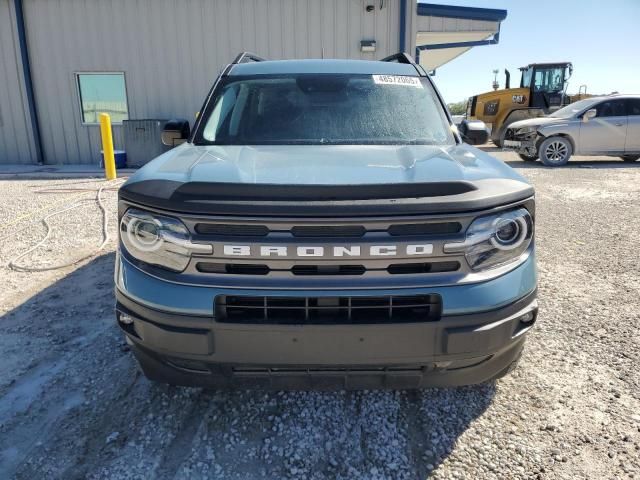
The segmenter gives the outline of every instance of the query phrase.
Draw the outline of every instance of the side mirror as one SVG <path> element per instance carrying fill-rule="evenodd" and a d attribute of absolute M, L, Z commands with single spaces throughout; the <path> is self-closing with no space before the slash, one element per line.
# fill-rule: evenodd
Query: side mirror
<path fill-rule="evenodd" d="M 162 143 L 167 146 L 174 147 L 187 141 L 190 135 L 190 126 L 188 120 L 178 119 L 168 120 L 165 125 L 161 137 Z"/>
<path fill-rule="evenodd" d="M 587 110 L 583 115 L 582 119 L 584 123 L 587 123 L 590 119 L 595 118 L 597 114 L 597 110 L 595 109 L 589 109 L 591 110 Z"/>
<path fill-rule="evenodd" d="M 473 145 L 480 145 L 486 143 L 489 138 L 489 132 L 484 122 L 479 120 L 468 120 L 464 119 L 457 128 L 464 142 Z"/>

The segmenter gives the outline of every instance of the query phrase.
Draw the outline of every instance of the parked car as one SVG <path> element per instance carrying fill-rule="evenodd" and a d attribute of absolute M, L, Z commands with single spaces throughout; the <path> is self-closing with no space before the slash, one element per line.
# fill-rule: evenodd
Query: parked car
<path fill-rule="evenodd" d="M 217 387 L 252 385 L 274 388 L 412 388 L 474 384 L 499 378 L 515 367 L 537 315 L 534 234 L 534 189 L 508 165 L 463 142 L 485 143 L 489 135 L 482 121 L 465 122 L 456 129 L 429 75 L 407 55 L 399 54 L 382 61 L 318 60 L 265 61 L 244 53 L 222 71 L 208 97 L 191 133 L 187 121 L 168 122 L 162 137 L 167 144 L 185 142 L 154 160 L 135 173 L 119 191 L 119 251 L 116 262 L 117 321 L 147 377 L 172 384 Z"/>
<path fill-rule="evenodd" d="M 533 161 L 539 158 L 547 166 L 564 166 L 573 154 L 582 155 L 594 155 L 617 156 L 626 161 L 637 161 L 640 157 L 640 95 L 612 95 L 584 99 L 560 109 L 548 116 L 519 121 L 510 125 L 505 138 L 504 148 L 515 149 L 524 161 Z"/>

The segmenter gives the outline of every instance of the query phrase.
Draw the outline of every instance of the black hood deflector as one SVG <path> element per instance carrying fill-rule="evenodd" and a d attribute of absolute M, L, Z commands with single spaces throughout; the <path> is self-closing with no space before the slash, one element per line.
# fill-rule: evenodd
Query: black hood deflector
<path fill-rule="evenodd" d="M 394 215 L 405 215 L 464 212 L 482 210 L 524 200 L 534 195 L 533 188 L 528 184 L 508 179 L 494 179 L 474 183 L 466 181 L 378 184 L 338 185 L 304 185 L 192 182 L 186 183 L 168 180 L 147 180 L 125 184 L 119 191 L 120 199 L 143 206 L 181 213 L 210 215 L 285 216 L 312 216 L 316 217 Z"/>

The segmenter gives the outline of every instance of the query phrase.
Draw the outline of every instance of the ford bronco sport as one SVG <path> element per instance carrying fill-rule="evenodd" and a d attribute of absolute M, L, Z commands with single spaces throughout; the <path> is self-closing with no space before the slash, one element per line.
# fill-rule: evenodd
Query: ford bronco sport
<path fill-rule="evenodd" d="M 482 122 L 464 122 L 456 129 L 442 99 L 426 72 L 404 53 L 379 61 L 313 60 L 265 61 L 251 54 L 241 54 L 217 79 L 191 132 L 187 121 L 168 122 L 162 137 L 165 143 L 182 143 L 140 169 L 119 191 L 119 249 L 116 264 L 117 321 L 147 377 L 165 383 L 211 387 L 260 386 L 271 388 L 415 388 L 473 384 L 500 378 L 514 367 L 537 315 L 534 243 L 534 189 L 510 167 L 468 144 L 487 141 Z"/>

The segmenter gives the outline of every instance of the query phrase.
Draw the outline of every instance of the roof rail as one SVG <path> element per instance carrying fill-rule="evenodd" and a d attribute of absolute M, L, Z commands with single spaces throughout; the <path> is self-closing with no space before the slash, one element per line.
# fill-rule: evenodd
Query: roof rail
<path fill-rule="evenodd" d="M 242 52 L 236 57 L 232 63 L 233 64 L 238 64 L 252 62 L 256 62 L 265 61 L 267 60 L 261 57 L 260 57 L 253 53 L 249 52 Z"/>
<path fill-rule="evenodd" d="M 415 61 L 411 56 L 404 52 L 401 52 L 394 54 L 379 60 L 385 62 L 393 62 L 407 64 L 416 65 Z"/>

